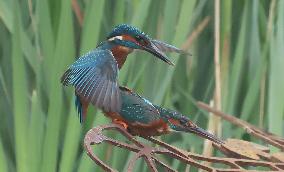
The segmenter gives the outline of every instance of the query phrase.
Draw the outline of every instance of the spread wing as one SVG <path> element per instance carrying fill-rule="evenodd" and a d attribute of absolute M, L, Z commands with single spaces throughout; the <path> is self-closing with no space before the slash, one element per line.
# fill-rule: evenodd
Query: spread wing
<path fill-rule="evenodd" d="M 118 68 L 117 63 L 112 54 L 110 50 L 103 50 L 98 49 L 91 51 L 81 57 L 69 67 L 67 71 L 62 75 L 61 81 L 64 86 L 71 85 L 75 87 L 76 93 L 83 97 L 86 101 L 90 102 L 97 107 L 107 112 L 119 112 L 121 105 L 121 101 L 117 79 L 118 77 Z"/>
<path fill-rule="evenodd" d="M 182 54 L 191 55 L 191 54 L 184 51 L 172 45 L 156 40 L 153 40 L 151 41 L 160 51 L 165 52 L 174 52 Z"/>

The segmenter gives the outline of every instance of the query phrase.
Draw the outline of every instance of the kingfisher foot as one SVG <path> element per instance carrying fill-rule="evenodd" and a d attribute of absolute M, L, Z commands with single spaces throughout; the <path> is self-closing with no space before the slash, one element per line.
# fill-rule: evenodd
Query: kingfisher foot
<path fill-rule="evenodd" d="M 120 125 L 124 128 L 127 129 L 128 127 L 128 125 L 124 122 L 120 120 L 116 119 L 113 119 L 112 122 L 116 124 Z"/>

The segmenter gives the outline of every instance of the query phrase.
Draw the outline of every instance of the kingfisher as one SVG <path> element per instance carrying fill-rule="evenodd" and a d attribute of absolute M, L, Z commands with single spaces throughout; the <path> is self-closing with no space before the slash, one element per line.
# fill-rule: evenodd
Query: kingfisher
<path fill-rule="evenodd" d="M 75 104 L 77 108 L 81 123 L 85 118 L 89 103 L 90 103 L 106 112 L 116 112 L 120 110 L 121 106 L 121 97 L 119 93 L 118 72 L 121 68 L 126 60 L 127 56 L 136 49 L 146 51 L 170 65 L 174 65 L 165 54 L 165 52 L 174 52 L 186 54 L 184 51 L 173 46 L 157 40 L 152 39 L 137 28 L 126 24 L 122 24 L 115 27 L 107 37 L 106 41 L 101 42 L 94 50 L 92 50 L 80 57 L 67 69 L 61 78 L 61 83 L 65 86 L 71 85 L 75 87 Z"/>
<path fill-rule="evenodd" d="M 67 69 L 61 78 L 61 83 L 65 86 L 71 86 L 75 87 L 75 105 L 77 109 L 81 124 L 86 117 L 87 110 L 89 103 L 102 110 L 106 116 L 111 118 L 113 122 L 121 125 L 133 135 L 146 136 L 151 136 L 165 134 L 172 130 L 179 131 L 192 132 L 218 143 L 222 141 L 215 137 L 211 134 L 193 124 L 189 119 L 177 112 L 165 109 L 152 104 L 151 102 L 135 93 L 128 88 L 119 86 L 118 79 L 118 75 L 119 71 L 125 62 L 129 54 L 135 50 L 140 50 L 148 52 L 170 65 L 174 65 L 165 54 L 167 52 L 174 52 L 182 54 L 190 54 L 172 45 L 151 38 L 146 34 L 135 27 L 126 24 L 122 24 L 115 27 L 108 36 L 106 40 L 102 42 L 94 49 L 80 57 Z"/>
<path fill-rule="evenodd" d="M 208 139 L 218 144 L 223 144 L 223 141 L 212 134 L 206 131 L 198 126 L 194 123 L 187 117 L 179 112 L 161 107 L 162 106 L 155 105 L 148 100 L 142 97 L 138 94 L 126 87 L 119 86 L 122 103 L 121 104 L 121 108 L 119 112 L 105 112 L 105 115 L 113 120 L 113 122 L 122 126 L 130 133 L 133 135 L 143 136 L 141 137 L 157 136 L 170 133 L 171 132 L 184 132 L 193 133 L 206 139 Z"/>

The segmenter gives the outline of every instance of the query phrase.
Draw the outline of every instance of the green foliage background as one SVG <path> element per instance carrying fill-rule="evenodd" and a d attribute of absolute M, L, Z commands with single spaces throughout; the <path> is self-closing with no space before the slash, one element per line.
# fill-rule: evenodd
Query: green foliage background
<path fill-rule="evenodd" d="M 73 88 L 63 89 L 59 81 L 60 77 L 66 68 L 80 55 L 96 47 L 99 42 L 103 40 L 115 25 L 122 23 L 129 23 L 140 28 L 151 36 L 172 44 L 181 47 L 191 35 L 198 32 L 198 27 L 205 18 L 209 16 L 209 22 L 193 41 L 188 50 L 192 53 L 193 57 L 180 57 L 175 54 L 170 54 L 172 60 L 176 63 L 176 67 L 171 67 L 143 52 L 136 52 L 130 55 L 126 64 L 119 76 L 121 85 L 126 85 L 155 103 L 168 108 L 176 109 L 189 117 L 202 127 L 207 128 L 208 116 L 206 112 L 198 110 L 195 104 L 196 100 L 208 102 L 213 99 L 215 81 L 214 76 L 214 1 L 206 0 L 79 0 L 78 4 L 84 16 L 84 20 L 81 28 L 72 8 L 71 0 L 0 0 L 0 172 L 14 171 L 23 172 L 41 172 L 98 171 L 100 170 L 87 156 L 82 148 L 82 139 L 87 130 L 94 126 L 110 122 L 100 112 L 93 108 L 90 110 L 87 121 L 84 125 L 80 125 L 73 104 Z M 228 0 L 223 0 L 220 7 L 221 17 L 220 29 L 221 39 L 221 74 L 222 110 L 279 135 L 283 135 L 284 85 L 284 0 L 253 0 L 249 1 L 241 0 L 236 1 Z M 181 148 L 201 153 L 203 140 L 193 135 L 175 133 L 160 138 L 171 144 Z M 114 167 L 121 171 L 126 168 L 124 163 L 132 156 L 127 152 L 118 148 L 114 149 L 105 145 L 94 151 Z M 223 126 L 223 137 L 241 138 L 251 140 L 249 136 L 224 121 Z M 184 171 L 185 166 L 174 160 L 164 159 L 179 171 Z M 136 171 L 147 171 L 144 161 L 138 161 Z"/>

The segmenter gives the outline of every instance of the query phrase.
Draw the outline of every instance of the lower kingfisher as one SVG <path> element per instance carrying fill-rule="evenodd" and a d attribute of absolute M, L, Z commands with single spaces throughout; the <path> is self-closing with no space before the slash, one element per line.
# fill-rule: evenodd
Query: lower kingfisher
<path fill-rule="evenodd" d="M 196 134 L 202 137 L 210 140 L 221 145 L 223 141 L 201 128 L 194 124 L 190 119 L 178 112 L 158 106 L 153 104 L 149 101 L 131 90 L 125 87 L 120 87 L 120 93 L 122 101 L 121 108 L 119 112 L 105 112 L 105 116 L 112 118 L 113 122 L 122 125 L 126 129 L 133 135 L 143 136 L 141 137 L 156 136 L 166 134 L 172 131 L 188 132 Z"/>
<path fill-rule="evenodd" d="M 152 39 L 137 28 L 126 24 L 122 24 L 115 27 L 108 36 L 106 41 L 101 42 L 95 49 L 82 56 L 67 69 L 61 78 L 61 82 L 65 86 L 71 85 L 75 87 L 75 93 L 76 97 L 75 104 L 78 111 L 81 123 L 85 119 L 89 102 L 103 111 L 105 115 L 111 118 L 113 122 L 123 125 L 128 131 L 134 135 L 147 136 L 159 135 L 167 133 L 172 130 L 193 132 L 221 144 L 221 140 L 217 139 L 211 134 L 194 125 L 189 119 L 179 113 L 156 106 L 151 103 L 137 94 L 124 87 L 120 87 L 118 83 L 118 74 L 119 70 L 123 65 L 128 55 L 136 49 L 147 51 L 170 65 L 174 65 L 165 54 L 165 52 L 175 52 L 183 54 L 189 54 L 182 50 L 161 41 Z"/>

